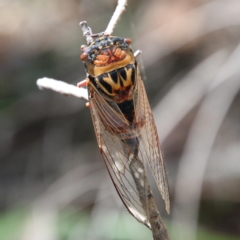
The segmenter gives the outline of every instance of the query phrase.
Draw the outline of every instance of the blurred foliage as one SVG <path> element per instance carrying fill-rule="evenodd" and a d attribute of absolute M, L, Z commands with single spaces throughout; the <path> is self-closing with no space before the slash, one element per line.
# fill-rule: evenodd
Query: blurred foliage
<path fill-rule="evenodd" d="M 139 240 L 150 239 L 151 235 L 149 230 L 146 227 L 142 228 L 137 222 L 132 224 L 130 215 L 126 213 L 118 217 L 116 221 L 111 221 L 116 218 L 115 214 L 111 213 L 105 216 L 105 222 L 99 223 L 98 232 L 95 234 L 103 237 L 99 239 L 104 239 L 109 238 L 113 240 L 119 240 L 132 239 Z M 95 237 L 88 236 L 89 228 L 91 225 L 88 212 L 78 212 L 77 209 L 73 209 L 69 208 L 59 213 L 58 219 L 58 223 L 56 227 L 57 239 L 61 240 L 76 239 L 86 239 L 86 235 L 92 239 Z M 1 238 L 7 240 L 14 239 L 18 239 L 18 237 L 21 233 L 21 229 L 23 225 L 26 220 L 27 211 L 23 211 L 23 209 L 13 209 L 5 214 L 7 215 L 0 215 L 0 224 Z M 238 238 L 223 234 L 216 233 L 207 231 L 203 229 L 199 229 L 197 236 L 197 240 L 237 240 Z M 168 221 L 166 226 L 170 227 L 170 223 Z"/>
<path fill-rule="evenodd" d="M 17 239 L 20 234 L 23 227 L 24 221 L 26 219 L 27 211 L 22 208 L 14 208 L 16 209 L 12 209 L 0 214 L 0 227 L 1 239 L 8 240 L 13 239 Z"/>

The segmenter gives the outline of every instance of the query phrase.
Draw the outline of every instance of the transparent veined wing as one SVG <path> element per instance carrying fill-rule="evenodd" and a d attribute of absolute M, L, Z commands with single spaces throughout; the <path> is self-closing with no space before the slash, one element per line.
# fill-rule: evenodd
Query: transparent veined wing
<path fill-rule="evenodd" d="M 134 154 L 132 148 L 124 140 L 125 137 L 129 138 L 129 136 L 135 138 L 137 134 L 132 132 L 129 127 L 129 125 L 123 115 L 111 106 L 109 106 L 99 92 L 95 90 L 93 85 L 89 85 L 90 92 L 92 89 L 92 96 L 89 100 L 91 113 L 96 135 L 100 150 L 113 183 L 119 195 L 129 212 L 140 222 L 150 228 L 150 225 L 146 208 L 141 201 L 138 189 L 132 174 L 136 166 L 131 167 L 129 156 Z M 143 169 L 142 176 L 145 177 L 145 171 L 142 163 L 138 159 L 138 168 Z M 147 190 L 147 185 L 142 187 Z"/>
<path fill-rule="evenodd" d="M 135 112 L 136 122 L 140 121 L 141 122 L 143 121 L 142 119 L 144 118 L 144 126 L 138 129 L 139 135 L 141 136 L 141 140 L 139 146 L 139 154 L 142 154 L 141 158 L 145 161 L 147 161 L 151 170 L 158 187 L 163 199 L 164 199 L 167 212 L 170 213 L 169 187 L 168 184 L 167 176 L 160 146 L 160 143 L 155 123 L 149 103 L 146 93 L 144 85 L 139 72 L 139 68 L 137 68 L 136 74 L 138 91 L 137 91 L 135 96 L 136 100 Z"/>
<path fill-rule="evenodd" d="M 108 100 L 90 83 L 88 87 L 90 94 L 89 98 L 91 113 L 98 143 L 106 165 L 114 185 L 119 195 L 129 212 L 140 222 L 146 225 L 150 228 L 148 212 L 146 205 L 147 181 L 145 181 L 146 176 L 145 174 L 144 163 L 148 162 L 163 198 L 166 203 L 166 208 L 169 213 L 170 208 L 168 186 L 164 164 L 161 153 L 157 132 L 142 80 L 138 71 L 137 65 L 136 82 L 133 98 L 135 111 L 134 122 L 130 125 L 115 102 Z"/>

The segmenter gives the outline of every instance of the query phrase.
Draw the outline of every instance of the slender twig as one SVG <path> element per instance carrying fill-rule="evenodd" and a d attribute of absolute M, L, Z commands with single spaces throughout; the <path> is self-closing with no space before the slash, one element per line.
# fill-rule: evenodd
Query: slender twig
<path fill-rule="evenodd" d="M 136 158 L 132 158 L 130 162 L 129 163 L 129 167 L 132 176 L 136 185 L 136 186 L 139 196 L 140 201 L 145 211 L 146 211 L 149 223 L 150 224 L 153 237 L 154 240 L 170 240 L 170 238 L 168 234 L 168 232 L 163 222 L 160 214 L 156 205 L 154 197 L 150 186 L 148 180 L 146 176 L 145 169 L 143 164 L 140 160 Z M 138 172 L 137 171 L 138 175 L 136 175 L 136 169 L 140 169 L 138 168 L 143 169 L 143 172 Z"/>
<path fill-rule="evenodd" d="M 118 4 L 113 15 L 112 16 L 112 17 L 104 33 L 106 35 L 111 35 L 115 26 L 121 15 L 125 9 L 126 3 L 127 5 L 127 0 L 118 0 Z"/>
<path fill-rule="evenodd" d="M 37 85 L 41 90 L 45 89 L 49 89 L 56 92 L 60 93 L 60 94 L 73 96 L 84 100 L 88 100 L 88 97 L 87 90 L 83 88 L 79 88 L 73 85 L 71 85 L 62 81 L 57 80 L 45 77 L 37 80 Z"/>
<path fill-rule="evenodd" d="M 148 186 L 147 195 L 148 207 L 149 219 L 151 227 L 153 238 L 155 240 L 170 240 L 167 229 L 165 226 L 157 207 L 152 191 L 149 185 Z"/>

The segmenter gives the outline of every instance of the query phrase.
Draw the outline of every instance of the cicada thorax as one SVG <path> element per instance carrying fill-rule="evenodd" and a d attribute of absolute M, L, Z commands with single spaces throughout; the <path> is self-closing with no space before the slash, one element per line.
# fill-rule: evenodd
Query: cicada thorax
<path fill-rule="evenodd" d="M 135 81 L 135 59 L 132 51 L 129 45 L 131 44 L 131 40 L 126 38 L 122 38 L 111 36 L 105 36 L 98 38 L 87 47 L 83 48 L 83 52 L 81 55 L 81 60 L 84 62 L 88 77 L 92 84 L 102 93 L 106 96 L 110 98 L 117 103 L 121 103 L 125 101 L 131 100 L 133 96 L 133 92 Z"/>

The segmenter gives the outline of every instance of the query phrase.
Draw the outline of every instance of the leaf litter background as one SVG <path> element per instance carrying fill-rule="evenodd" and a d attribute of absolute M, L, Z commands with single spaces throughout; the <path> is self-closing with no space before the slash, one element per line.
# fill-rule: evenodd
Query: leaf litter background
<path fill-rule="evenodd" d="M 89 112 L 83 101 L 48 91 L 38 91 L 35 80 L 45 76 L 63 80 L 74 85 L 85 77 L 84 69 L 79 59 L 80 45 L 85 44 L 78 22 L 86 20 L 95 33 L 104 30 L 116 6 L 116 1 L 104 0 L 98 1 L 28 0 L 0 0 L 0 169 L 0 238 L 6 240 L 49 240 L 102 239 L 119 240 L 132 239 L 140 240 L 151 239 L 150 231 L 138 223 L 128 214 L 113 187 L 98 149 Z M 133 40 L 133 50 L 141 49 L 144 53 L 138 58 L 141 63 L 146 87 L 157 125 L 166 163 L 171 193 L 171 216 L 166 215 L 163 202 L 152 180 L 152 185 L 159 208 L 173 239 L 199 239 L 233 240 L 240 238 L 240 79 L 240 4 L 238 0 L 220 1 L 197 0 L 147 1 L 130 0 L 126 10 L 114 31 L 114 35 L 129 37 Z"/>

